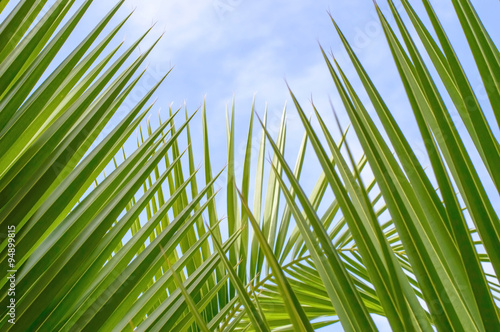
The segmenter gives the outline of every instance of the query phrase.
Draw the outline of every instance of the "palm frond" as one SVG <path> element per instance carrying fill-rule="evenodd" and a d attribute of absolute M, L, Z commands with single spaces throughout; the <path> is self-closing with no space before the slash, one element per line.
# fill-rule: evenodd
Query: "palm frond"
<path fill-rule="evenodd" d="M 402 10 L 389 0 L 387 13 L 374 4 L 405 94 L 410 106 L 406 111 L 418 128 L 430 165 L 423 164 L 413 149 L 415 143 L 408 138 L 334 18 L 330 18 L 350 61 L 343 63 L 319 47 L 343 108 L 333 112 L 346 112 L 351 127 L 343 129 L 338 121 L 330 123 L 313 102 L 311 119 L 290 87 L 290 95 L 305 132 L 294 160 L 285 153 L 290 142 L 285 109 L 276 133 L 252 103 L 242 161 L 235 152 L 237 121 L 235 100 L 227 114 L 227 169 L 219 171 L 212 170 L 209 119 L 204 104 L 201 112 L 202 134 L 190 131 L 198 113 L 170 109 L 155 122 L 146 116 L 154 109 L 150 101 L 169 72 L 147 91 L 108 133 L 104 131 L 144 75 L 141 67 L 160 39 L 134 60 L 132 54 L 145 39 L 151 28 L 125 50 L 114 40 L 131 15 L 111 26 L 124 1 L 118 2 L 60 64 L 53 63 L 94 1 L 55 1 L 19 1 L 0 24 L 0 228 L 0 246 L 2 331 L 310 331 L 339 322 L 346 331 L 375 331 L 374 315 L 384 316 L 393 331 L 499 331 L 500 219 L 492 196 L 500 192 L 498 125 L 500 121 L 500 53 L 469 0 L 451 0 L 489 99 L 479 101 L 457 53 L 429 0 L 423 0 L 423 13 L 419 13 L 408 0 L 402 0 Z M 219 182 L 224 181 L 225 200 L 217 207 L 215 199 Z M 450 114 L 456 109 L 466 128 L 459 131 Z M 203 148 L 203 163 L 198 170 L 195 146 Z M 469 138 L 480 159 L 476 161 L 466 146 Z M 359 143 L 360 152 L 351 151 L 351 142 Z M 482 163 L 488 172 L 483 176 L 476 168 Z M 15 273 L 15 298 L 9 277 Z M 347 74 L 346 66 L 354 66 L 354 78 Z M 7 305 L 15 300 L 15 318 Z M 487 107 L 493 111 L 492 121 L 485 115 Z M 319 166 L 318 176 L 307 171 Z M 1 13 L 9 1 L 1 1 Z M 498 191 L 490 195 L 488 186 Z M 363 84 L 359 90 L 353 80 Z"/>

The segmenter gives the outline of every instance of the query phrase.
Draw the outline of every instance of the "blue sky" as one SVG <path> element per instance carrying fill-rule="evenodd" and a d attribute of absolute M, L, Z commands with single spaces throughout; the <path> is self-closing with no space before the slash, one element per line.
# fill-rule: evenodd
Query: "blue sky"
<path fill-rule="evenodd" d="M 193 111 L 206 99 L 211 143 L 215 154 L 214 169 L 225 165 L 226 134 L 225 129 L 225 109 L 234 96 L 236 103 L 236 120 L 237 156 L 245 142 L 252 99 L 255 95 L 257 113 L 262 115 L 267 103 L 270 122 L 276 129 L 284 106 L 288 102 L 288 130 L 293 133 L 303 133 L 302 125 L 295 113 L 285 84 L 286 80 L 306 110 L 311 110 L 309 102 L 311 96 L 323 116 L 329 121 L 334 121 L 328 100 L 331 98 L 345 126 L 348 122 L 319 50 L 318 41 L 328 50 L 332 50 L 356 86 L 360 86 L 327 14 L 329 10 L 344 32 L 387 103 L 395 111 L 394 115 L 414 145 L 417 155 L 425 161 L 423 149 L 409 106 L 392 60 L 372 2 L 368 0 L 342 1 L 300 1 L 196 0 L 190 1 L 126 0 L 122 13 L 136 9 L 125 29 L 126 43 L 130 43 L 156 21 L 153 31 L 143 44 L 145 49 L 161 32 L 165 35 L 149 58 L 148 78 L 142 87 L 146 88 L 174 65 L 173 71 L 160 89 L 157 105 L 165 109 L 170 103 L 175 109 L 187 102 L 188 110 Z M 472 85 L 479 86 L 480 81 L 451 5 L 451 1 L 433 1 L 436 9 L 467 71 Z M 476 7 L 487 28 L 492 32 L 494 40 L 498 40 L 497 14 L 500 4 L 494 0 L 478 1 Z M 301 135 L 289 135 L 287 153 L 294 157 Z M 110 7 L 114 1 L 96 3 L 91 10 L 97 14 Z M 484 93 L 479 91 L 478 95 L 486 109 L 488 117 L 493 118 Z M 452 106 L 451 111 L 459 129 L 465 129 L 457 113 Z M 193 121 L 194 132 L 201 128 L 201 121 Z M 379 6 L 387 8 L 383 0 Z M 478 162 L 478 166 L 484 174 L 484 169 Z M 423 9 L 416 4 L 417 11 Z"/>
<path fill-rule="evenodd" d="M 354 47 L 357 54 L 413 145 L 417 154 L 424 162 L 423 145 L 418 139 L 418 133 L 400 82 L 382 31 L 371 0 L 342 1 L 338 0 L 296 1 L 273 0 L 269 1 L 231 0 L 127 0 L 117 17 L 122 18 L 135 8 L 134 13 L 117 39 L 125 38 L 125 44 L 129 45 L 155 22 L 152 32 L 140 46 L 143 51 L 164 31 L 164 36 L 149 58 L 148 70 L 136 93 L 127 102 L 122 113 L 173 66 L 173 70 L 156 95 L 158 99 L 154 115 L 161 106 L 165 117 L 169 104 L 175 109 L 186 103 L 190 112 L 196 110 L 206 97 L 211 146 L 213 154 L 212 165 L 215 171 L 225 166 L 226 144 L 225 117 L 226 107 L 234 96 L 236 104 L 236 158 L 243 158 L 241 148 L 245 142 L 252 100 L 255 95 L 257 113 L 262 115 L 267 103 L 271 128 L 277 128 L 284 105 L 288 103 L 288 128 L 287 155 L 294 157 L 303 133 L 303 129 L 293 107 L 285 84 L 286 80 L 306 110 L 310 110 L 309 101 L 312 96 L 321 114 L 333 125 L 333 118 L 328 101 L 330 97 L 345 126 L 348 122 L 318 47 L 319 41 L 325 49 L 332 51 L 358 87 L 357 82 L 327 13 L 330 11 Z M 480 86 L 480 79 L 473 65 L 473 60 L 452 9 L 451 1 L 435 0 L 433 4 L 446 29 L 467 72 L 473 87 Z M 500 2 L 496 0 L 473 1 L 480 16 L 497 44 L 500 39 L 500 26 L 498 22 Z M 78 30 L 79 38 L 75 38 L 65 49 L 73 47 L 113 5 L 116 1 L 95 1 Z M 485 95 L 478 89 L 478 97 L 485 107 L 488 118 L 493 119 Z M 201 131 L 201 115 L 192 122 L 192 130 L 195 135 Z M 307 174 L 318 174 L 319 166 L 310 162 Z M 200 143 L 194 147 L 199 162 L 204 161 Z M 452 107 L 452 114 L 460 130 L 465 133 L 458 115 Z M 493 186 L 486 184 L 495 202 L 500 202 Z M 486 174 L 476 154 L 471 152 L 481 173 Z M 306 188 L 312 188 L 315 175 L 303 183 Z M 387 329 L 387 325 L 380 319 L 381 330 Z M 328 331 L 341 330 L 339 326 L 323 330 Z M 493 132 L 500 137 L 496 126 Z M 218 203 L 223 204 L 223 194 Z M 119 115 L 112 123 L 118 123 Z M 381 7 L 386 8 L 382 0 Z"/>

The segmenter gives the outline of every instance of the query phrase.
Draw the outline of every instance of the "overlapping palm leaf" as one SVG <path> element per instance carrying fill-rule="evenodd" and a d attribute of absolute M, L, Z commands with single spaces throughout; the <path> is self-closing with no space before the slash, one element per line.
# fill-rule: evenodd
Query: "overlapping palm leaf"
<path fill-rule="evenodd" d="M 285 110 L 277 132 L 252 105 L 245 151 L 241 159 L 235 153 L 237 120 L 234 102 L 227 123 L 227 166 L 224 177 L 212 169 L 209 120 L 205 106 L 201 112 L 203 136 L 191 135 L 190 122 L 198 120 L 197 112 L 171 110 L 156 121 L 144 120 L 154 106 L 149 101 L 164 79 L 151 88 L 106 135 L 104 130 L 144 74 L 140 68 L 156 43 L 134 60 L 131 56 L 149 31 L 124 51 L 112 41 L 129 18 L 110 26 L 124 1 L 119 1 L 84 40 L 58 65 L 55 59 L 93 1 L 58 1 L 49 6 L 43 1 L 18 2 L 0 26 L 0 198 L 2 331 L 249 331 L 308 331 L 338 323 L 346 331 L 376 331 L 373 315 L 385 316 L 393 331 L 500 331 L 498 274 L 500 267 L 500 223 L 494 195 L 485 188 L 499 188 L 499 146 L 500 54 L 469 0 L 451 0 L 464 31 L 488 97 L 480 102 L 429 0 L 422 1 L 431 25 L 427 26 L 408 0 L 402 0 L 402 11 L 390 0 L 388 14 L 375 6 L 411 109 L 402 111 L 412 113 L 425 146 L 428 164 L 423 164 L 359 60 L 338 25 L 331 19 L 365 92 L 357 89 L 336 59 L 321 50 L 344 109 L 352 125 L 345 130 L 338 121 L 327 121 L 326 112 L 313 106 L 311 119 L 291 90 L 293 103 L 305 132 L 294 163 L 284 150 L 289 141 Z M 16 270 L 16 325 L 9 323 L 8 307 L 9 270 Z M 16 226 L 15 267 L 9 266 L 7 226 Z M 219 181 L 224 181 L 225 202 L 217 207 L 215 198 Z M 468 133 L 458 130 L 450 112 L 457 109 Z M 481 160 L 473 160 L 465 146 L 468 134 Z M 202 170 L 196 169 L 197 160 L 193 145 L 204 150 Z M 322 173 L 312 180 L 307 168 L 320 166 Z M 476 164 L 483 163 L 488 173 L 480 177 Z M 349 149 L 356 140 L 362 151 L 359 155 Z M 304 182 L 315 180 L 313 190 L 308 193 Z M 132 140 L 137 140 L 137 148 L 129 149 Z M 367 111 L 374 108 L 376 117 Z"/>

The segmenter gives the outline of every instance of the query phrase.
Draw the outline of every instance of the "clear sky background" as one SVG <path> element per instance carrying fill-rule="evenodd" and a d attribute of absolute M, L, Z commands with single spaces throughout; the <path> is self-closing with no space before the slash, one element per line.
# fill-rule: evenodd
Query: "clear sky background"
<path fill-rule="evenodd" d="M 140 46 L 143 51 L 161 34 L 166 33 L 150 56 L 146 76 L 136 93 L 127 102 L 121 114 L 174 65 L 173 70 L 157 94 L 158 100 L 154 113 L 161 107 L 164 119 L 170 103 L 175 110 L 186 103 L 190 113 L 196 110 L 206 97 L 213 170 L 221 169 L 226 164 L 226 108 L 234 96 L 236 103 L 236 158 L 242 160 L 252 100 L 255 95 L 257 113 L 262 115 L 267 103 L 271 128 L 277 128 L 285 102 L 288 103 L 288 128 L 287 155 L 294 159 L 303 133 L 303 128 L 292 104 L 285 83 L 285 78 L 308 113 L 311 109 L 309 99 L 313 98 L 321 114 L 336 129 L 328 101 L 330 97 L 345 127 L 348 121 L 318 47 L 318 42 L 334 53 L 357 87 L 361 87 L 345 54 L 327 13 L 330 12 L 354 47 L 357 54 L 414 147 L 417 154 L 427 166 L 417 129 L 372 2 L 368 0 L 341 1 L 335 0 L 302 1 L 292 0 L 189 0 L 127 0 L 115 22 L 135 9 L 134 13 L 117 39 L 125 38 L 125 45 L 129 45 L 155 22 L 152 32 Z M 480 86 L 480 81 L 450 1 L 434 0 L 433 4 L 468 73 L 473 87 Z M 500 39 L 500 2 L 496 0 L 482 0 L 472 1 L 497 45 Z M 76 31 L 78 35 L 64 48 L 68 50 L 81 40 L 116 2 L 105 0 L 94 3 Z M 201 114 L 192 123 L 197 161 L 203 160 L 201 141 Z M 312 187 L 319 169 L 315 162 L 310 162 L 306 173 L 313 174 L 309 183 L 305 177 L 303 184 L 306 189 Z M 477 90 L 480 101 L 484 105 L 489 119 L 493 119 L 484 90 Z M 462 133 L 464 128 L 456 111 L 450 107 L 453 117 Z M 492 185 L 485 183 L 495 202 L 500 202 Z M 476 154 L 472 153 L 481 174 L 487 174 Z M 323 330 L 328 331 L 342 330 L 338 324 Z M 496 123 L 490 120 L 495 134 L 500 137 Z M 412 1 L 419 12 L 424 13 L 417 1 Z M 387 326 L 381 319 L 380 330 L 387 330 Z M 380 1 L 381 8 L 388 8 L 384 1 Z M 217 204 L 223 204 L 223 195 Z M 151 119 L 155 123 L 156 115 Z M 334 136 L 339 137 L 335 129 Z"/>
<path fill-rule="evenodd" d="M 331 49 L 363 96 L 364 91 L 358 81 L 327 13 L 328 10 L 340 26 L 412 144 L 424 164 L 428 166 L 419 134 L 372 2 L 368 0 L 341 1 L 335 0 L 302 1 L 196 0 L 189 1 L 171 0 L 127 0 L 122 12 L 135 11 L 125 29 L 126 43 L 130 43 L 155 22 L 152 32 L 142 45 L 144 50 L 159 34 L 166 33 L 149 58 L 148 78 L 143 85 L 145 89 L 174 65 L 173 71 L 160 89 L 158 107 L 167 108 L 170 103 L 175 110 L 186 103 L 190 112 L 198 109 L 206 97 L 211 147 L 214 154 L 213 167 L 217 170 L 225 165 L 226 143 L 226 106 L 230 105 L 234 95 L 236 106 L 236 159 L 242 160 L 252 99 L 256 97 L 256 110 L 261 116 L 267 103 L 271 128 L 277 129 L 284 105 L 288 104 L 288 128 L 287 155 L 295 159 L 297 147 L 302 137 L 303 129 L 286 87 L 286 80 L 307 112 L 311 112 L 310 102 L 311 96 L 326 121 L 333 125 L 333 115 L 328 101 L 330 97 L 345 126 L 349 123 L 318 47 L 318 41 L 327 51 Z M 482 85 L 450 1 L 440 0 L 432 2 L 468 73 L 472 86 Z M 495 41 L 500 37 L 498 19 L 500 11 L 500 2 L 496 0 L 474 1 L 476 8 Z M 488 118 L 493 119 L 484 90 L 477 89 L 478 97 L 485 108 Z M 101 1 L 93 7 L 96 17 L 111 6 L 114 1 Z M 450 111 L 459 129 L 465 133 L 465 129 L 455 108 L 450 103 Z M 199 117 L 193 123 L 193 132 L 199 132 L 202 124 Z M 487 174 L 477 155 L 473 153 L 481 174 Z M 418 1 L 412 1 L 419 12 L 424 13 Z M 310 162 L 311 174 L 320 169 Z M 385 1 L 380 1 L 381 8 L 388 10 Z M 490 193 L 495 194 L 493 186 L 487 183 Z M 195 146 L 195 151 L 201 152 L 201 146 Z M 498 135 L 498 126 L 493 131 Z"/>

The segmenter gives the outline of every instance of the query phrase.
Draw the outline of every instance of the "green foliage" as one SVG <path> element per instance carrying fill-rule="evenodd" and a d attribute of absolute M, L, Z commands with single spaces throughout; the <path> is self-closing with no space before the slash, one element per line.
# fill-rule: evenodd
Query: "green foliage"
<path fill-rule="evenodd" d="M 309 118 L 291 90 L 291 95 L 305 133 L 293 168 L 285 154 L 287 131 L 285 111 L 275 140 L 265 118 L 259 119 L 252 107 L 244 159 L 235 157 L 235 103 L 227 120 L 228 145 L 224 213 L 219 215 L 215 202 L 215 185 L 223 171 L 213 174 L 206 111 L 202 109 L 203 137 L 192 137 L 189 125 L 197 112 L 178 122 L 180 111 L 170 110 L 155 129 L 143 119 L 153 108 L 149 101 L 165 77 L 134 104 L 108 134 L 104 129 L 142 78 L 141 66 L 157 41 L 135 60 L 131 55 L 149 31 L 123 51 L 120 43 L 108 49 L 128 18 L 113 26 L 109 24 L 124 2 L 120 1 L 52 72 L 48 70 L 93 1 L 87 0 L 69 16 L 75 1 L 57 1 L 42 15 L 46 1 L 20 1 L 0 25 L 0 219 L 1 331 L 307 331 L 337 323 L 346 331 L 376 331 L 373 315 L 385 316 L 393 331 L 499 331 L 500 219 L 485 188 L 489 183 L 500 192 L 500 146 L 495 134 L 500 123 L 500 55 L 469 0 L 451 0 L 489 99 L 480 102 L 429 0 L 422 0 L 430 26 L 425 25 L 408 0 L 401 0 L 407 20 L 389 0 L 391 20 L 375 6 L 430 163 L 422 166 L 409 141 L 333 18 L 332 22 L 369 99 L 364 102 L 344 71 L 343 65 L 320 49 L 353 129 L 343 130 L 338 122 L 328 124 L 313 104 L 314 118 Z M 473 162 L 450 114 L 456 108 L 481 159 Z M 306 156 L 308 146 L 322 169 L 310 195 L 304 190 L 302 172 L 317 161 Z M 204 149 L 203 175 L 195 167 L 193 143 Z M 137 148 L 128 156 L 124 147 L 138 129 Z M 351 139 L 359 142 L 363 154 L 357 157 L 349 147 Z M 491 107 L 496 121 L 488 121 L 483 107 Z M 481 177 L 475 167 L 482 162 L 489 173 Z M 15 325 L 7 306 L 15 298 Z M 240 184 L 235 164 L 244 165 Z M 15 296 L 8 277 L 15 272 Z M 254 139 L 258 141 L 258 155 L 252 156 Z M 258 121 L 261 134 L 255 138 L 254 125 Z M 332 134 L 337 128 L 342 135 L 338 142 Z M 265 158 L 268 147 L 272 157 L 267 164 Z M 9 1 L 0 2 L 1 13 Z M 8 233 L 15 226 L 15 238 Z"/>

